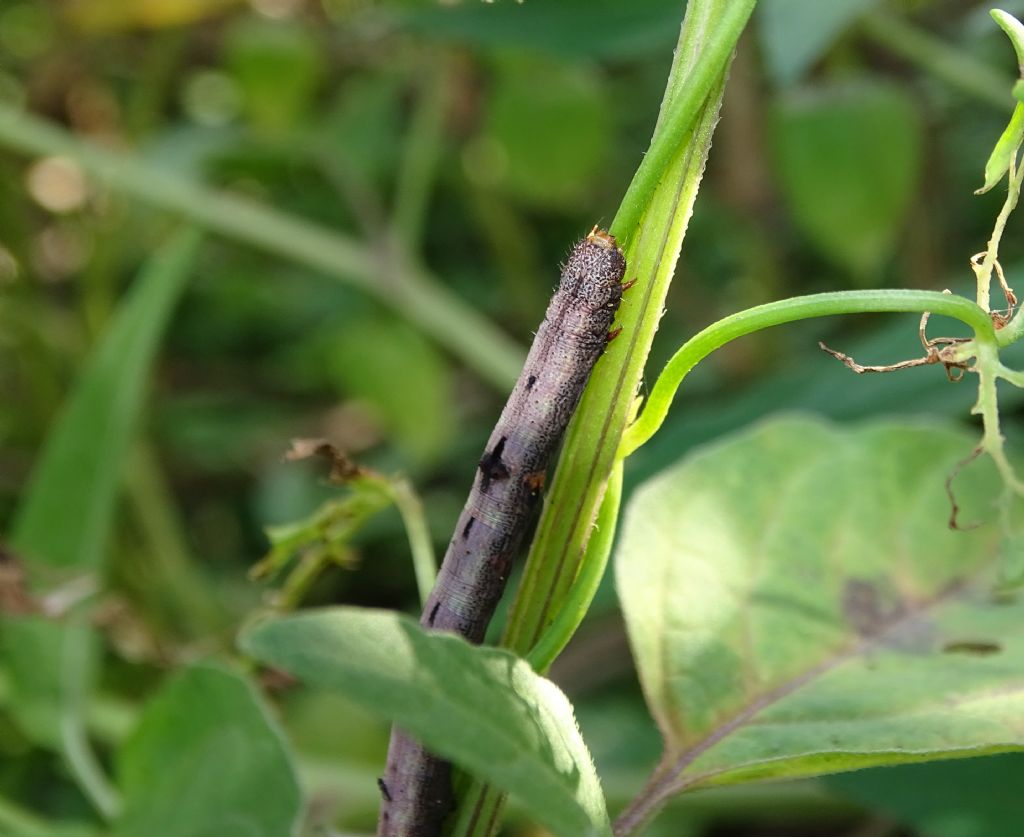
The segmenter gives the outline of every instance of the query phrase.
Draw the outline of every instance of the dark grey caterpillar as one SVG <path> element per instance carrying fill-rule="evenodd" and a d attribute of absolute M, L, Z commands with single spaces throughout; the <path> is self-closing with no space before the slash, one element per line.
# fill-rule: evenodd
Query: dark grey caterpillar
<path fill-rule="evenodd" d="M 564 433 L 596 361 L 618 331 L 610 331 L 624 289 L 625 259 L 612 236 L 596 227 L 571 252 L 524 366 L 479 462 L 474 483 L 445 556 L 435 586 L 424 608 L 421 624 L 429 628 L 455 632 L 475 643 L 481 642 L 500 597 L 545 480 L 548 464 Z M 391 837 L 430 837 L 439 833 L 452 805 L 450 764 L 424 751 L 418 743 L 397 729 L 393 731 L 385 775 L 381 781 L 382 805 L 377 833 Z"/>

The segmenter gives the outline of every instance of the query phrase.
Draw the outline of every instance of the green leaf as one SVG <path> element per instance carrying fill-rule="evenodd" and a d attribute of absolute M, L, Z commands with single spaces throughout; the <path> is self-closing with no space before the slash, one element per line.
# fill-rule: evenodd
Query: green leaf
<path fill-rule="evenodd" d="M 863 82 L 792 91 L 783 95 L 773 110 L 771 126 L 774 156 L 779 181 L 796 223 L 824 255 L 866 281 L 879 269 L 892 250 L 911 204 L 922 161 L 922 127 L 913 101 L 900 88 L 877 82 Z"/>
<path fill-rule="evenodd" d="M 124 811 L 114 828 L 115 837 L 279 837 L 297 833 L 302 813 L 301 794 L 283 738 L 250 683 L 229 670 L 199 665 L 175 677 L 147 704 L 136 729 L 125 743 L 118 757 L 118 772 L 124 796 Z"/>
<path fill-rule="evenodd" d="M 1019 100 L 1009 123 L 997 142 L 986 164 L 984 185 L 975 193 L 980 194 L 987 192 L 999 182 L 1007 171 L 1024 138 L 1024 104 L 1021 100 L 1021 82 L 1019 79 L 1013 89 L 1013 96 Z M 1024 25 L 1010 14 L 1000 10 L 993 10 L 989 13 L 1011 40 L 1016 53 L 1020 74 L 1024 77 Z"/>
<path fill-rule="evenodd" d="M 537 205 L 561 207 L 577 206 L 584 198 L 588 185 L 600 174 L 609 149 L 611 130 L 610 104 L 595 73 L 590 69 L 516 55 L 499 63 L 482 136 L 470 150 L 470 173 L 489 186 L 489 180 L 519 198 Z"/>
<path fill-rule="evenodd" d="M 402 134 L 402 87 L 399 79 L 391 75 L 375 75 L 369 76 L 356 76 L 349 78 L 339 90 L 335 101 L 327 110 L 317 130 L 322 137 L 323 148 L 331 155 L 337 155 L 342 171 L 354 171 L 367 181 L 390 182 L 400 157 L 400 138 Z"/>
<path fill-rule="evenodd" d="M 448 364 L 438 350 L 420 333 L 395 317 L 381 315 L 356 319 L 328 338 L 325 366 L 332 380 L 346 396 L 365 399 L 406 455 L 418 465 L 428 464 L 446 449 L 457 421 L 453 417 L 452 378 Z"/>
<path fill-rule="evenodd" d="M 471 645 L 453 635 L 425 632 L 414 620 L 394 613 L 353 608 L 336 608 L 261 622 L 243 632 L 240 646 L 259 661 L 283 669 L 311 685 L 339 690 L 356 703 L 418 736 L 432 750 L 517 797 L 537 820 L 559 835 L 605 834 L 609 832 L 603 798 L 591 758 L 580 736 L 567 698 L 549 681 L 539 676 L 522 660 L 505 651 Z"/>
<path fill-rule="evenodd" d="M 997 184 L 1006 173 L 1024 138 L 1024 103 L 1018 102 L 1010 121 L 994 147 L 985 166 L 985 184 L 974 193 L 981 194 L 987 192 Z"/>
<path fill-rule="evenodd" d="M 495 47 L 512 47 L 569 58 L 594 57 L 643 57 L 672 44 L 679 28 L 680 4 L 675 0 L 634 0 L 627 4 L 614 0 L 559 0 L 559 3 L 519 3 L 515 2 L 439 4 L 410 3 L 410 9 L 397 15 L 399 21 L 411 30 L 430 36 Z"/>
<path fill-rule="evenodd" d="M 121 468 L 142 410 L 149 371 L 165 326 L 187 280 L 196 255 L 201 234 L 191 229 L 173 238 L 146 264 L 135 285 L 82 370 L 79 380 L 50 431 L 11 529 L 11 546 L 32 570 L 44 565 L 54 570 L 95 571 L 101 566 L 121 476 Z"/>
<path fill-rule="evenodd" d="M 1019 674 L 1024 664 L 1024 601 L 992 593 L 1001 538 L 994 505 L 1000 483 L 989 463 L 978 462 L 958 473 L 954 485 L 963 525 L 988 521 L 972 531 L 950 531 L 945 481 L 976 443 L 964 434 L 931 426 L 884 422 L 847 431 L 817 420 L 787 417 L 691 455 L 639 489 L 629 505 L 617 565 L 617 584 L 647 700 L 665 739 L 666 756 L 653 785 L 662 798 L 687 788 L 762 778 L 812 775 L 869 766 L 989 752 L 1024 745 L 1024 695 Z"/>
<path fill-rule="evenodd" d="M 820 58 L 853 21 L 878 0 L 847 0 L 837 3 L 814 0 L 772 0 L 761 4 L 758 10 L 760 39 L 768 72 L 778 84 L 791 84 Z"/>
<path fill-rule="evenodd" d="M 289 609 L 296 607 L 322 570 L 330 564 L 351 567 L 354 562 L 351 541 L 368 520 L 395 502 L 400 482 L 357 465 L 336 448 L 323 440 L 294 440 L 286 459 L 297 460 L 315 456 L 331 461 L 330 480 L 346 487 L 343 497 L 325 502 L 311 514 L 301 519 L 269 527 L 265 530 L 272 549 L 250 572 L 250 578 L 273 577 L 281 582 L 281 590 L 274 595 L 275 607 Z"/>
<path fill-rule="evenodd" d="M 1024 78 L 1024 25 L 1012 15 L 999 9 L 990 10 L 990 15 L 1009 37 L 1016 53 L 1020 75 Z"/>
<path fill-rule="evenodd" d="M 48 436 L 11 529 L 10 546 L 17 559 L 23 563 L 37 597 L 64 583 L 61 593 L 73 592 L 76 587 L 95 588 L 100 583 L 90 578 L 102 575 L 106 546 L 113 521 L 122 470 L 144 402 L 145 386 L 161 335 L 191 270 L 201 236 L 191 229 L 175 237 L 150 260 L 85 366 L 75 387 Z M 59 622 L 36 616 L 5 618 L 0 635 L 4 660 L 11 673 L 12 710 L 26 733 L 39 743 L 61 748 L 72 763 L 81 764 L 81 706 L 92 680 L 96 646 L 94 634 L 83 615 L 75 613 Z"/>
<path fill-rule="evenodd" d="M 259 127 L 269 131 L 286 132 L 302 121 L 324 72 L 323 59 L 312 33 L 301 25 L 284 22 L 247 18 L 232 24 L 226 39 L 227 63 L 243 91 L 248 112 L 253 122 Z"/>
<path fill-rule="evenodd" d="M 987 757 L 865 770 L 831 777 L 827 781 L 829 788 L 893 819 L 912 827 L 915 833 L 931 837 L 1018 837 L 1024 817 L 1024 802 L 1019 791 L 1024 778 L 1024 754 L 1014 753 Z"/>

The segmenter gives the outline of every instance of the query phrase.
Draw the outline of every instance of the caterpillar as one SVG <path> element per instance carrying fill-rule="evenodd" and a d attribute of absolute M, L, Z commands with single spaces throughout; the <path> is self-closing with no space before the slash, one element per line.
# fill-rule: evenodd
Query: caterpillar
<path fill-rule="evenodd" d="M 623 283 L 627 263 L 613 236 L 597 227 L 573 247 L 519 377 L 479 460 L 474 482 L 420 620 L 424 628 L 454 632 L 477 644 L 482 641 L 545 482 L 549 461 L 560 442 L 596 361 L 619 330 L 610 331 L 623 293 L 632 283 Z M 384 778 L 379 781 L 383 799 L 377 833 L 383 837 L 426 837 L 439 833 L 451 807 L 450 764 L 427 752 L 397 728 L 393 731 Z"/>

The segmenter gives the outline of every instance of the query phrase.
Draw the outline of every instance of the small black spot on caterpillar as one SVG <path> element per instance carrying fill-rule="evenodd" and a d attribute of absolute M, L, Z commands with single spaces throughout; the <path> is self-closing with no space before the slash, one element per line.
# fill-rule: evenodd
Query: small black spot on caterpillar
<path fill-rule="evenodd" d="M 420 619 L 425 628 L 455 632 L 473 643 L 480 643 L 506 585 L 508 573 L 530 523 L 549 463 L 559 444 L 595 364 L 607 346 L 623 291 L 626 260 L 611 234 L 596 227 L 576 244 L 563 266 L 558 285 L 534 340 L 523 370 L 490 437 L 463 514 L 463 527 L 456 527 L 428 605 Z M 452 803 L 449 781 L 434 783 L 432 777 L 447 775 L 442 760 L 398 730 L 393 733 L 386 776 L 417 776 L 422 794 L 405 793 L 406 783 L 395 787 L 395 801 L 383 803 L 380 834 L 397 833 L 392 823 L 418 823 L 424 826 L 416 833 L 441 833 L 441 821 Z M 469 527 L 470 517 L 482 521 L 480 526 Z"/>
<path fill-rule="evenodd" d="M 390 794 L 386 784 L 382 778 L 377 778 L 377 784 L 379 789 L 384 800 L 390 802 L 392 798 Z"/>
<path fill-rule="evenodd" d="M 506 479 L 509 475 L 509 469 L 501 459 L 508 437 L 502 436 L 492 451 L 484 454 L 479 463 L 479 467 L 481 474 L 481 490 L 486 491 L 492 481 Z"/>

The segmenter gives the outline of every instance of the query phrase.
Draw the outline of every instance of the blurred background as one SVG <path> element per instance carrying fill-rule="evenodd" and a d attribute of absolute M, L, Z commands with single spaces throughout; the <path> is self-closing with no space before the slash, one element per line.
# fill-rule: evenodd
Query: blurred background
<path fill-rule="evenodd" d="M 674 0 L 440 3 L 354 0 L 0 0 L 0 102 L 41 116 L 78 138 L 141 161 L 133 189 L 107 187 L 65 157 L 29 153 L 0 128 L 0 532 L 7 528 L 52 420 L 142 262 L 181 222 L 147 187 L 147 170 L 230 190 L 288 216 L 343 235 L 370 264 L 363 279 L 316 267 L 317 257 L 295 258 L 257 232 L 208 235 L 148 385 L 146 419 L 125 471 L 104 614 L 108 644 L 92 734 L 108 746 L 122 737 L 140 700 L 181 661 L 229 650 L 238 624 L 286 582 L 287 572 L 253 580 L 249 571 L 272 549 L 266 528 L 298 524 L 346 491 L 327 485 L 322 465 L 282 460 L 293 437 L 326 437 L 366 467 L 407 477 L 421 497 L 438 554 L 443 552 L 481 449 L 507 395 L 570 246 L 596 223 L 608 225 L 650 138 L 685 4 Z M 853 1 L 764 0 L 736 55 L 710 160 L 649 366 L 649 380 L 685 338 L 727 313 L 791 295 L 859 287 L 955 288 L 972 294 L 969 257 L 984 247 L 1005 191 L 975 197 L 987 156 L 1012 111 L 1013 52 L 983 4 L 958 0 Z M 975 393 L 932 368 L 858 379 L 815 348 L 822 338 L 865 363 L 886 363 L 920 354 L 915 320 L 867 318 L 794 325 L 728 346 L 689 378 L 668 424 L 627 466 L 627 490 L 692 447 L 779 410 L 807 409 L 845 421 L 898 412 L 966 422 Z M 1019 833 L 1024 766 L 1015 755 L 867 773 L 832 780 L 697 794 L 674 805 L 649 832 L 668 835 L 994 835 Z M 659 755 L 657 734 L 645 713 L 610 587 L 553 674 L 575 702 L 614 811 L 635 793 Z M 336 698 L 269 686 L 293 743 L 310 800 L 307 834 L 373 829 L 387 728 Z M 318 549 L 303 604 L 347 603 L 415 611 L 417 594 L 401 517 L 388 507 Z M 74 814 L 86 805 L 49 754 L 32 746 L 6 717 L 0 680 L 0 792 L 50 814 Z M 1001 254 L 1011 284 L 1024 275 L 1019 220 L 1011 220 Z M 1006 435 L 1020 440 L 1020 398 L 1006 392 Z M 296 555 L 291 541 L 276 553 L 285 570 Z M 513 815 L 508 834 L 537 833 Z"/>

